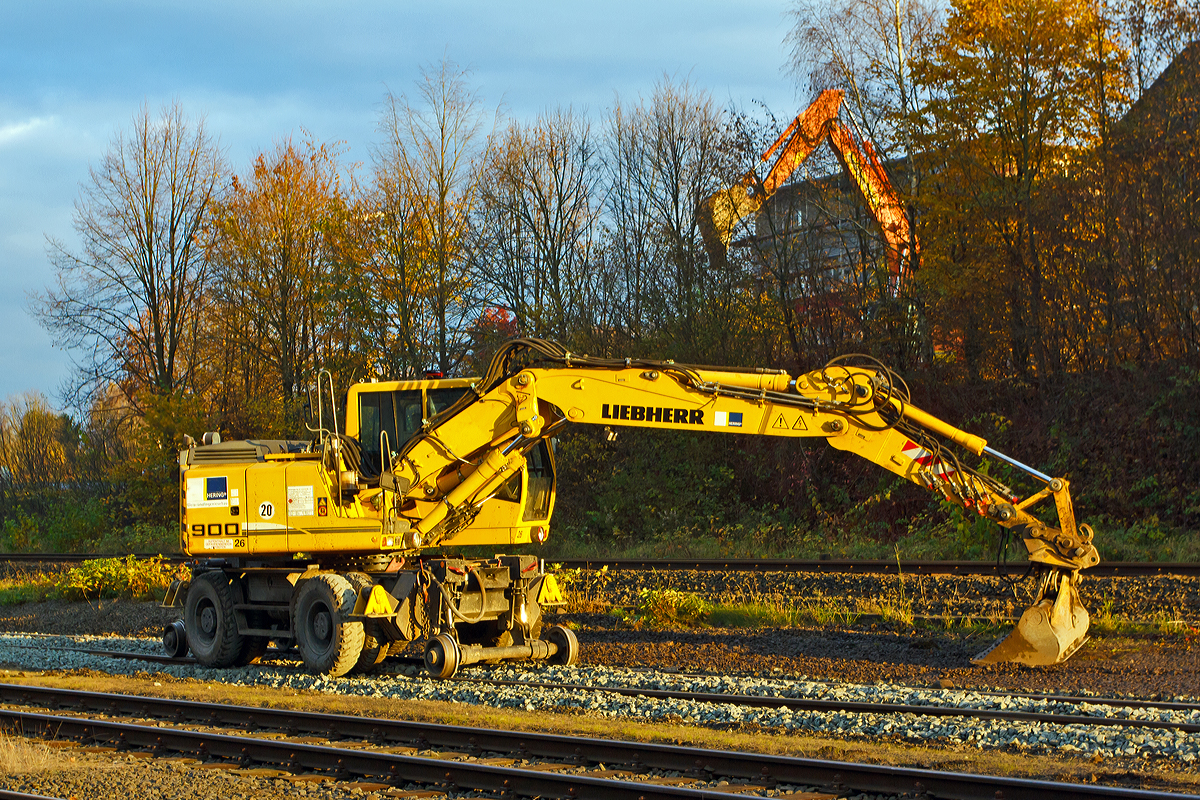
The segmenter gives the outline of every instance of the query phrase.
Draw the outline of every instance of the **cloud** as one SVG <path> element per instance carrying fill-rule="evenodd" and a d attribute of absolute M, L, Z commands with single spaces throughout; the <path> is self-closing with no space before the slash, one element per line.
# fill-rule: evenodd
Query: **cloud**
<path fill-rule="evenodd" d="M 53 123 L 54 117 L 33 117 L 21 122 L 0 125 L 0 147 L 19 140 L 30 133 Z"/>

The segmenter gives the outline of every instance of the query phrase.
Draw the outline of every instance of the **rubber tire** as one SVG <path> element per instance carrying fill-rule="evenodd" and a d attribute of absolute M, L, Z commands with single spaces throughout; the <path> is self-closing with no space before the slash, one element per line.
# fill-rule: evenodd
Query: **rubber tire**
<path fill-rule="evenodd" d="M 362 622 L 345 621 L 353 611 L 357 595 L 349 582 L 340 575 L 323 573 L 306 580 L 296 589 L 295 600 L 292 605 L 292 630 L 302 659 L 309 672 L 334 677 L 344 675 L 354 667 L 362 651 L 364 635 Z"/>
<path fill-rule="evenodd" d="M 232 667 L 243 654 L 245 643 L 244 638 L 238 633 L 233 607 L 238 600 L 236 587 L 224 573 L 219 571 L 203 572 L 192 580 L 185 607 L 185 626 L 187 633 L 187 644 L 197 662 L 206 667 Z"/>
<path fill-rule="evenodd" d="M 460 651 L 457 643 L 453 637 L 446 633 L 442 633 L 430 640 L 425 647 L 424 662 L 427 673 L 434 678 L 445 679 L 454 675 L 458 668 L 460 661 Z"/>
<path fill-rule="evenodd" d="M 351 673 L 368 673 L 375 669 L 388 656 L 390 643 L 367 633 L 364 626 L 364 641 L 361 653 L 356 663 L 351 669 Z M 374 581 L 364 573 L 349 573 L 344 576 L 357 593 L 374 585 Z"/>
<path fill-rule="evenodd" d="M 546 629 L 544 639 L 559 646 L 556 654 L 548 659 L 549 663 L 558 665 L 571 666 L 578 662 L 580 654 L 580 647 L 578 640 L 573 631 L 561 625 L 553 625 Z"/>

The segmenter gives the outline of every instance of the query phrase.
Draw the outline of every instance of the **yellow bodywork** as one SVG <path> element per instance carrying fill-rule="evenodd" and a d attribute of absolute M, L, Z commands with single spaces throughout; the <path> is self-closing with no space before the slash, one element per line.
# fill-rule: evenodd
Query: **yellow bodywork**
<path fill-rule="evenodd" d="M 356 484 L 352 491 L 342 492 L 336 482 L 339 471 L 328 470 L 321 453 L 266 454 L 261 461 L 216 464 L 188 463 L 188 450 L 181 457 L 181 529 L 183 550 L 190 555 L 210 557 L 285 556 L 296 553 L 375 554 L 405 551 L 401 535 L 385 536 L 384 521 L 389 510 L 407 504 L 404 513 L 415 521 L 435 513 L 440 502 L 412 496 L 402 505 L 394 493 Z M 547 531 L 554 500 L 552 483 L 546 512 L 527 518 L 525 499 L 530 491 L 528 472 L 514 469 L 514 485 L 504 497 L 482 505 L 468 528 L 458 532 L 444 544 L 499 546 L 530 543 L 533 530 Z M 365 393 L 418 392 L 426 404 L 429 390 L 466 389 L 472 381 L 461 379 L 360 383 L 349 389 L 345 435 L 358 439 L 360 432 L 359 396 Z"/>
<path fill-rule="evenodd" d="M 957 428 L 911 405 L 894 375 L 882 369 L 835 364 L 794 378 L 780 369 L 737 370 L 676 365 L 670 362 L 599 359 L 573 355 L 552 342 L 523 338 L 502 347 L 485 378 L 356 384 L 348 393 L 345 436 L 323 435 L 316 452 L 278 452 L 237 460 L 254 442 L 191 449 L 181 454 L 184 548 L 192 555 L 245 556 L 413 554 L 442 545 L 507 545 L 546 540 L 554 499 L 554 462 L 548 440 L 568 424 L 673 429 L 749 435 L 821 438 L 1016 532 L 1044 579 L 1014 639 L 990 658 L 1042 665 L 1066 658 L 1085 641 L 1088 619 L 1075 590 L 1079 572 L 1100 561 L 1088 526 L 1076 526 L 1067 480 L 1046 476 L 987 448 L 986 440 Z M 1001 458 L 1046 482 L 1046 488 L 1022 500 L 993 478 L 962 463 L 947 446 L 952 444 L 974 454 Z M 1032 516 L 1033 506 L 1052 497 L 1057 519 L 1053 527 Z M 514 368 L 517 356 L 533 363 Z"/>

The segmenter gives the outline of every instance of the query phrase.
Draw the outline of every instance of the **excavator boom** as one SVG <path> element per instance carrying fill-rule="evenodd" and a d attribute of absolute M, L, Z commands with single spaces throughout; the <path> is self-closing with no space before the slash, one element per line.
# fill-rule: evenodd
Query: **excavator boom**
<path fill-rule="evenodd" d="M 384 480 L 402 497 L 438 502 L 419 518 L 412 518 L 408 546 L 428 547 L 451 542 L 472 517 L 464 511 L 481 506 L 525 465 L 523 453 L 571 423 L 826 439 L 830 445 L 860 456 L 1018 534 L 1043 576 L 1035 602 L 1011 637 L 980 659 L 984 662 L 1002 660 L 1037 665 L 1063 661 L 1084 642 L 1089 621 L 1077 593 L 1078 573 L 1100 561 L 1088 527 L 1075 525 L 1067 480 L 1047 476 L 988 447 L 987 442 L 911 405 L 900 378 L 880 365 L 836 361 L 817 371 L 794 377 L 778 369 L 737 370 L 684 366 L 668 362 L 580 357 L 551 342 L 528 339 L 511 341 L 494 359 L 488 377 L 475 384 L 474 391 L 429 422 L 427 433 L 413 437 L 394 459 L 393 472 Z M 1007 486 L 964 463 L 951 444 L 980 456 L 1001 458 L 1046 484 L 1041 491 L 1023 499 Z M 1057 518 L 1051 526 L 1031 514 L 1032 506 L 1051 497 Z"/>
<path fill-rule="evenodd" d="M 704 243 L 714 265 L 725 263 L 735 227 L 744 219 L 758 213 L 762 207 L 822 143 L 828 141 L 843 168 L 858 189 L 869 212 L 879 225 L 886 243 L 886 259 L 894 291 L 903 277 L 913 243 L 909 219 L 873 147 L 865 140 L 862 145 L 838 117 L 843 95 L 840 90 L 826 90 L 807 108 L 798 115 L 783 133 L 762 155 L 760 165 L 767 162 L 779 151 L 765 177 L 760 180 L 756 170 L 750 171 L 732 186 L 708 197 L 699 205 L 699 225 Z"/>

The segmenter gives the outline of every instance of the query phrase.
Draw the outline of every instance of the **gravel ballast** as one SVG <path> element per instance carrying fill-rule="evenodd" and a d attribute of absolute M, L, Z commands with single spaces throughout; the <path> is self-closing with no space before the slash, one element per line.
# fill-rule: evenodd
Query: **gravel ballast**
<path fill-rule="evenodd" d="M 385 675 L 334 678 L 312 675 L 282 661 L 216 671 L 195 665 L 161 665 L 74 652 L 74 648 L 121 650 L 157 654 L 160 646 L 156 640 L 122 637 L 81 637 L 14 635 L 0 635 L 0 662 L 24 669 L 55 670 L 95 670 L 117 675 L 154 674 L 204 681 L 403 700 L 433 700 L 529 710 L 544 710 L 727 728 L 751 727 L 784 732 L 809 732 L 844 739 L 880 739 L 1032 753 L 1074 754 L 1084 758 L 1130 757 L 1192 765 L 1200 755 L 1200 735 L 1171 730 L 1100 727 L 904 714 L 869 714 L 844 711 L 826 712 L 625 696 L 602 692 L 582 692 L 553 688 L 494 686 L 455 681 L 433 681 L 409 666 Z M 784 679 L 702 676 L 589 667 L 524 666 L 463 670 L 463 675 L 508 680 L 575 683 L 592 686 L 618 686 L 853 701 L 997 708 L 1064 713 L 1064 704 L 1032 700 L 1003 700 L 966 691 Z M 1200 715 L 1139 709 L 1110 708 L 1099 705 L 1069 708 L 1075 713 L 1123 716 L 1200 724 Z"/>

